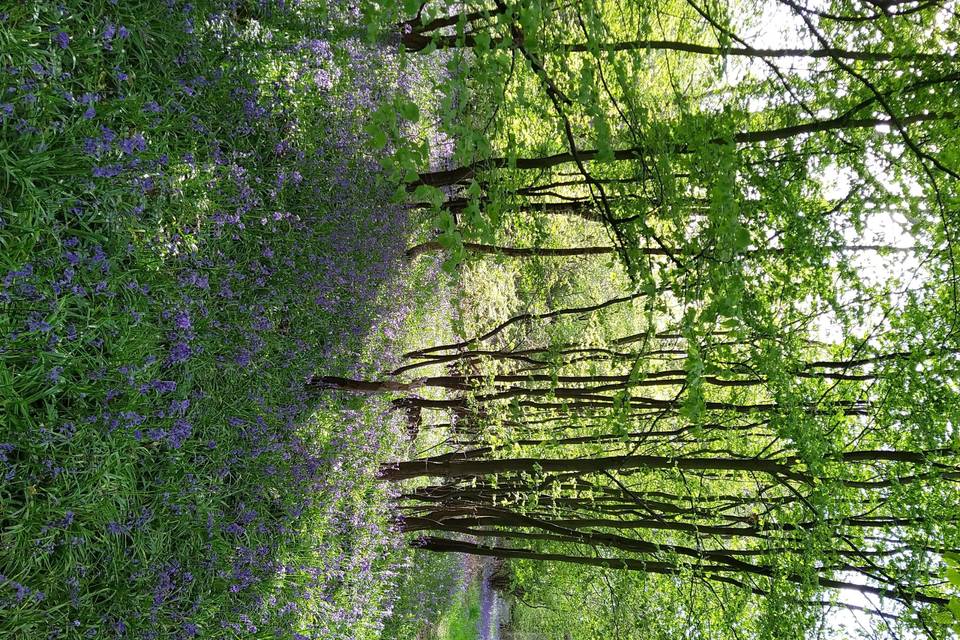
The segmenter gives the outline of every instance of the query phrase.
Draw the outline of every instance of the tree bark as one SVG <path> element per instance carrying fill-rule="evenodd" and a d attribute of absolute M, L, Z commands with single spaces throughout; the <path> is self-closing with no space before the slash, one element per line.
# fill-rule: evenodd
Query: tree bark
<path fill-rule="evenodd" d="M 896 122 L 888 118 L 862 118 L 842 117 L 765 130 L 739 132 L 728 138 L 716 138 L 709 140 L 709 144 L 746 144 L 786 139 L 813 133 L 867 128 L 904 126 L 921 122 L 955 119 L 955 114 L 951 112 L 920 114 L 898 118 Z M 421 185 L 440 187 L 460 184 L 476 175 L 478 171 L 511 167 L 511 159 L 504 157 L 494 157 L 452 169 L 421 173 L 418 179 L 408 184 L 410 191 Z M 517 170 L 541 170 L 576 161 L 592 161 L 600 158 L 600 151 L 595 149 L 577 150 L 576 158 L 571 151 L 533 158 L 517 158 L 513 163 Z M 621 161 L 641 159 L 649 155 L 649 151 L 641 146 L 614 150 L 611 157 L 615 161 Z M 686 145 L 674 145 L 673 153 L 681 154 L 691 152 Z"/>
<path fill-rule="evenodd" d="M 534 50 L 538 53 L 546 54 L 585 53 L 594 51 L 607 52 L 642 51 L 672 51 L 714 56 L 748 57 L 769 59 L 788 58 L 838 59 L 871 62 L 915 61 L 932 62 L 953 62 L 957 56 L 941 53 L 907 53 L 901 54 L 882 52 L 858 51 L 832 47 L 811 49 L 797 48 L 761 49 L 750 47 L 721 47 L 678 41 L 641 39 L 629 41 L 588 43 L 563 43 Z M 432 41 L 438 49 L 475 48 L 477 43 L 475 34 L 455 35 L 437 35 L 430 37 L 412 32 L 402 37 L 402 43 L 411 52 L 421 51 Z M 510 37 L 490 38 L 490 48 L 502 46 L 512 49 L 520 48 L 520 44 Z M 530 43 L 523 43 L 523 47 L 530 48 Z"/>

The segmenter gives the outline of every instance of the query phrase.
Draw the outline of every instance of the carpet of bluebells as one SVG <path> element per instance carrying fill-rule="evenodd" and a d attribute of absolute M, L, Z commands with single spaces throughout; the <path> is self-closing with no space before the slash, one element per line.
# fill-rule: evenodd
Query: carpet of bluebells
<path fill-rule="evenodd" d="M 364 143 L 365 118 L 377 104 L 410 83 L 386 49 L 364 44 L 359 16 L 348 4 L 245 0 L 65 0 L 4 3 L 0 18 L 0 554 L 0 638 L 377 638 L 388 627 L 405 556 L 388 516 L 388 497 L 374 480 L 378 463 L 405 445 L 406 424 L 372 400 L 317 396 L 306 383 L 314 372 L 355 375 L 385 367 L 408 309 L 396 306 L 405 285 L 397 276 L 408 222 L 403 208 L 391 204 Z"/>

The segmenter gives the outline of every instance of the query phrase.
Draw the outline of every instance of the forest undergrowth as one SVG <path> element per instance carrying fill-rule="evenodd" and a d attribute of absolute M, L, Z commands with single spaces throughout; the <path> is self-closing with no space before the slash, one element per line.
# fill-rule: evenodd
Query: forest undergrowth
<path fill-rule="evenodd" d="M 409 447 L 406 423 L 379 400 L 315 394 L 306 387 L 315 371 L 357 376 L 390 365 L 406 325 L 417 317 L 416 277 L 401 279 L 401 254 L 409 227 L 407 211 L 392 203 L 362 130 L 379 103 L 407 94 L 417 79 L 399 69 L 393 51 L 367 43 L 358 13 L 347 3 L 200 2 L 44 2 L 7 5 L 0 20 L 0 206 L 0 383 L 3 417 L 0 421 L 0 636 L 7 638 L 375 638 L 392 610 L 398 573 L 409 563 L 375 476 L 379 463 Z M 446 604 L 394 616 L 396 633 L 416 627 Z"/>

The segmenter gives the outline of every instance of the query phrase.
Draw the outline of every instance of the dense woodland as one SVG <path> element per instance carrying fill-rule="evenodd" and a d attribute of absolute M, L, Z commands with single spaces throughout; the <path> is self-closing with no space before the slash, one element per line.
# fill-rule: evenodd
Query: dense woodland
<path fill-rule="evenodd" d="M 960 18 L 956 0 L 100 0 L 0 2 L 0 638 L 249 638 L 307 640 L 947 639 L 960 633 Z M 502 626 L 491 622 L 492 589 L 503 604 Z"/>
<path fill-rule="evenodd" d="M 533 283 L 507 316 L 487 318 L 454 341 L 409 350 L 400 366 L 373 379 L 317 378 L 314 385 L 392 396 L 413 430 L 444 430 L 443 452 L 385 465 L 381 478 L 402 483 L 399 520 L 419 548 L 526 561 L 527 611 L 550 637 L 643 637 L 780 638 L 853 632 L 828 626 L 851 611 L 878 637 L 945 637 L 954 621 L 958 532 L 958 289 L 956 236 L 960 222 L 956 5 L 939 2 L 763 2 L 499 1 L 424 4 L 396 29 L 409 56 L 440 56 L 449 72 L 431 87 L 440 105 L 438 129 L 454 143 L 446 164 L 424 167 L 427 140 L 380 135 L 379 143 L 395 145 L 392 169 L 436 229 L 406 251 L 410 260 L 441 251 L 448 271 L 460 275 L 485 261 L 511 265 Z M 418 120 L 415 110 L 399 105 L 401 119 Z"/>

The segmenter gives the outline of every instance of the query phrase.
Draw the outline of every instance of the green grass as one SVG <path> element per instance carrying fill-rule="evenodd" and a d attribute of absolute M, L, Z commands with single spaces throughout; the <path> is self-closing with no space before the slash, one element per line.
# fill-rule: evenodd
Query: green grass
<path fill-rule="evenodd" d="M 359 131 L 378 96 L 356 94 L 356 83 L 391 67 L 374 51 L 349 64 L 342 38 L 350 27 L 319 1 L 286 12 L 255 3 L 139 2 L 31 2 L 10 7 L 0 30 L 0 412 L 0 636 L 14 638 L 187 638 L 378 637 L 398 541 L 390 531 L 387 498 L 374 480 L 377 464 L 401 441 L 404 428 L 377 403 L 317 395 L 304 386 L 309 375 L 376 367 L 391 343 L 373 323 L 390 294 L 393 252 L 402 248 L 402 227 L 392 217 Z"/>
<path fill-rule="evenodd" d="M 478 633 L 478 627 L 480 619 L 480 600 L 479 585 L 473 582 L 467 590 L 463 591 L 454 602 L 452 607 L 445 613 L 433 631 L 433 637 L 437 640 L 476 640 Z"/>

